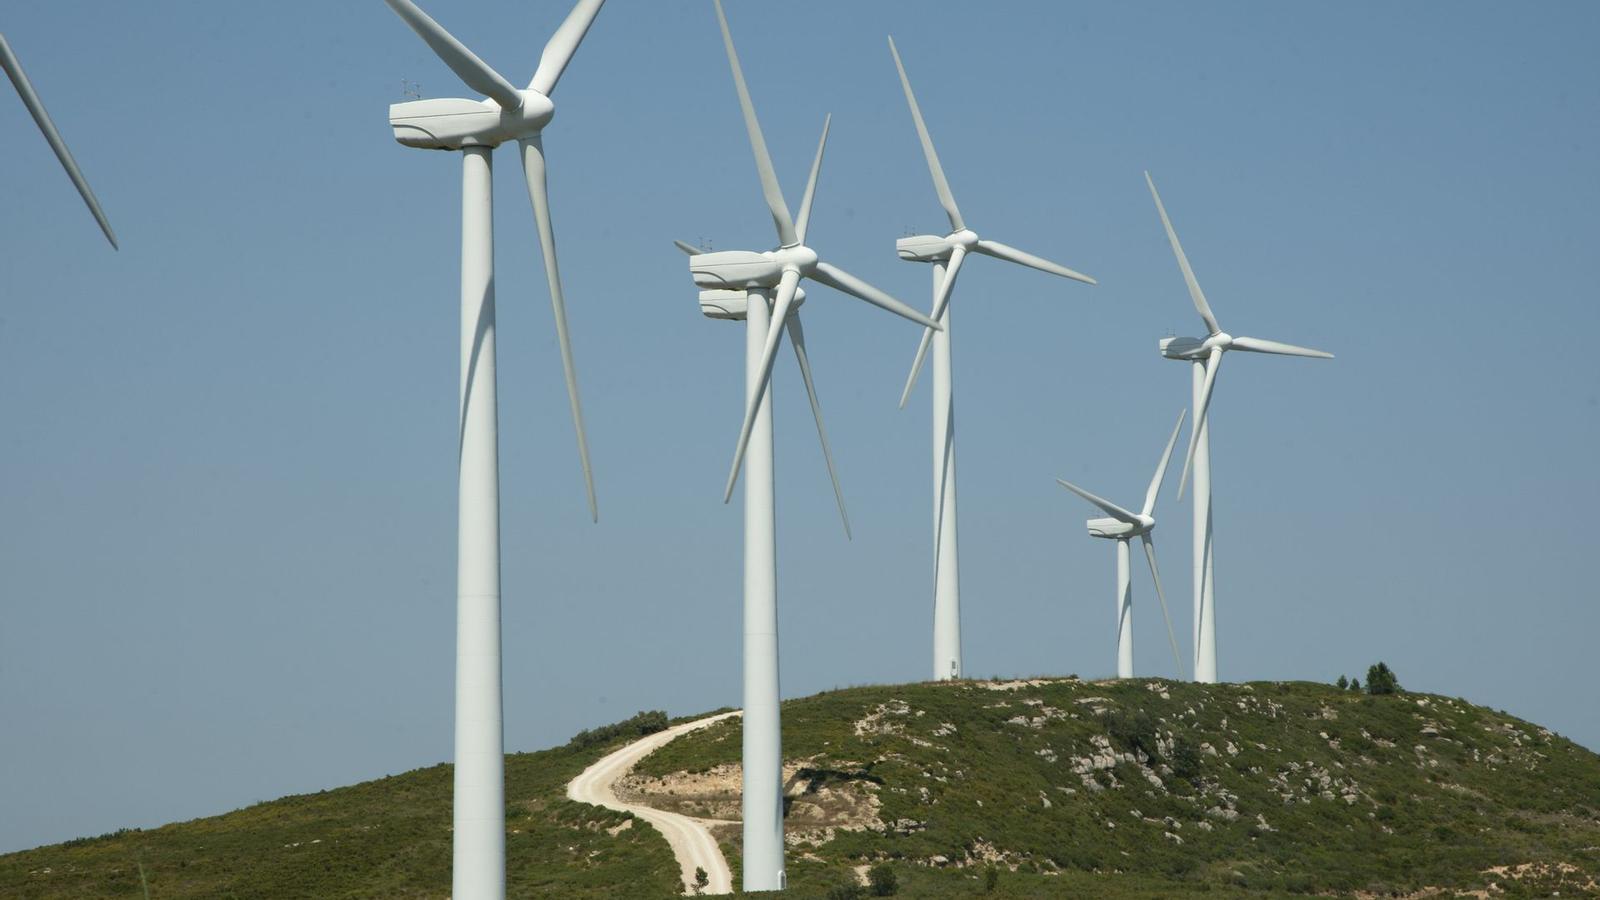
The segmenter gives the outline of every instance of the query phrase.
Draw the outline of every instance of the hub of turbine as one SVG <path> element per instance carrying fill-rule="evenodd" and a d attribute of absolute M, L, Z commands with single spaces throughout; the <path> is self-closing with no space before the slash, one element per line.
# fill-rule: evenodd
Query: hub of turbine
<path fill-rule="evenodd" d="M 525 90 L 521 92 L 523 104 L 515 110 L 506 110 L 494 101 L 457 98 L 426 99 L 391 105 L 389 118 L 396 140 L 403 145 L 420 149 L 457 150 L 470 146 L 494 147 L 509 141 L 535 137 L 553 119 L 554 105 L 550 99 L 535 91 Z"/>

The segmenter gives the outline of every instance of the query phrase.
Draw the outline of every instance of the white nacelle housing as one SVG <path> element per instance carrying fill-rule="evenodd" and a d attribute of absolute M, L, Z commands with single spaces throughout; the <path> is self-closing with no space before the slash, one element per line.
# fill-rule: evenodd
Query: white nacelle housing
<path fill-rule="evenodd" d="M 422 100 L 390 105 L 390 121 L 396 140 L 403 145 L 424 149 L 457 150 L 467 146 L 496 146 L 507 141 L 535 135 L 553 118 L 554 107 L 549 99 L 533 91 L 523 91 L 523 106 L 509 112 L 491 100 L 478 101 L 458 98 Z"/>
<path fill-rule="evenodd" d="M 1204 341 L 1190 337 L 1168 337 L 1160 340 L 1159 344 L 1160 352 L 1169 359 L 1185 359 L 1202 358 L 1206 355 L 1203 351 Z"/>
<path fill-rule="evenodd" d="M 932 262 L 946 260 L 950 257 L 953 247 L 952 243 L 944 237 L 935 235 L 916 235 L 897 239 L 896 250 L 900 259 L 905 261 Z"/>
<path fill-rule="evenodd" d="M 742 320 L 746 318 L 749 292 L 742 290 L 717 290 L 700 291 L 699 298 L 702 313 L 709 318 L 731 320 Z M 797 288 L 795 296 L 790 308 L 791 316 L 805 301 L 805 290 Z"/>
<path fill-rule="evenodd" d="M 689 266 L 695 284 L 704 289 L 744 289 L 756 287 L 775 287 L 779 282 L 782 272 L 781 264 L 766 254 L 752 251 L 739 251 L 735 250 L 697 254 L 689 259 Z"/>
<path fill-rule="evenodd" d="M 1135 527 L 1129 523 L 1116 518 L 1107 517 L 1088 520 L 1086 524 L 1090 535 L 1094 537 L 1111 538 L 1126 536 L 1134 533 Z"/>

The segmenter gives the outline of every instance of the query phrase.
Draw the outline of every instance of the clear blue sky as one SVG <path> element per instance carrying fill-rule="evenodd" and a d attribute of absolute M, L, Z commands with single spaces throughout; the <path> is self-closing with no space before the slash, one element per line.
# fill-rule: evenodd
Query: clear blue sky
<path fill-rule="evenodd" d="M 1089 507 L 1053 484 L 1058 475 L 1133 503 L 1188 392 L 1188 369 L 1157 357 L 1157 338 L 1200 329 L 1139 172 L 1152 170 L 1218 317 L 1229 331 L 1331 349 L 1336 361 L 1230 356 L 1213 409 L 1220 673 L 1226 679 L 1331 679 L 1386 659 L 1409 688 L 1466 696 L 1600 747 L 1594 657 L 1600 397 L 1595 210 L 1600 204 L 1600 8 L 1592 4 L 950 4 L 818 2 L 796 10 L 736 0 L 729 12 L 779 170 L 795 203 L 825 112 L 835 115 L 811 242 L 842 266 L 922 307 L 929 275 L 891 252 L 905 229 L 944 229 L 883 37 L 895 33 L 964 214 L 980 231 L 1099 277 L 1097 289 L 980 258 L 964 274 L 955 304 L 966 663 L 970 675 L 1113 672 L 1112 548 L 1084 534 Z M 107 209 L 124 249 L 111 253 L 9 87 L 0 103 L 0 851 L 211 813 L 447 760 L 452 716 L 459 157 L 394 144 L 385 117 L 407 77 L 431 97 L 464 95 L 454 78 L 381 3 L 54 2 L 11 5 L 1 23 Z M 612 0 L 561 83 L 548 145 L 555 215 L 598 481 L 602 523 L 588 523 L 531 215 L 511 152 L 497 156 L 507 745 L 532 750 L 647 707 L 683 714 L 739 702 L 740 508 L 719 499 L 740 416 L 742 335 L 735 325 L 703 319 L 674 237 L 761 250 L 773 243 L 709 1 Z M 925 678 L 931 661 L 927 381 L 905 412 L 894 408 L 918 335 L 909 323 L 818 287 L 806 308 L 812 353 L 857 537 L 843 540 L 798 378 L 786 353 L 777 370 L 783 693 Z M 434 0 L 431 11 L 511 81 L 525 83 L 566 1 Z M 1168 484 L 1156 538 L 1187 655 L 1189 515 Z M 1148 574 L 1134 572 L 1139 671 L 1173 674 Z"/>

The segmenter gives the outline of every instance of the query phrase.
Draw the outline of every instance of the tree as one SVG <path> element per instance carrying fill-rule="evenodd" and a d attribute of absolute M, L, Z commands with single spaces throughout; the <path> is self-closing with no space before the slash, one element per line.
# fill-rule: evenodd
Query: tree
<path fill-rule="evenodd" d="M 1349 681 L 1345 675 L 1341 674 L 1335 683 L 1336 687 L 1341 690 L 1346 690 L 1349 685 Z"/>
<path fill-rule="evenodd" d="M 707 872 L 701 867 L 696 867 L 694 879 L 694 886 L 697 895 L 702 892 L 709 886 L 709 877 Z"/>
<path fill-rule="evenodd" d="M 1400 691 L 1400 686 L 1394 673 L 1385 663 L 1380 661 L 1368 669 L 1367 692 L 1372 695 L 1394 694 Z"/>
<path fill-rule="evenodd" d="M 857 884 L 837 884 L 830 888 L 827 894 L 827 900 L 858 900 L 862 895 L 861 889 Z"/>
<path fill-rule="evenodd" d="M 894 870 L 887 865 L 880 864 L 871 868 L 868 873 L 869 883 L 872 895 L 881 897 L 894 895 L 898 888 L 897 880 Z"/>
<path fill-rule="evenodd" d="M 1355 691 L 1360 691 L 1361 689 L 1360 679 L 1352 678 L 1350 682 L 1350 690 Z"/>

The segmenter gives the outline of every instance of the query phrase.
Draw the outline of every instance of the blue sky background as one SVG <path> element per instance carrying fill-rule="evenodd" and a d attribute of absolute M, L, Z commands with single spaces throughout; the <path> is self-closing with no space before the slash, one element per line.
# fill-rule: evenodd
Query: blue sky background
<path fill-rule="evenodd" d="M 1600 748 L 1594 672 L 1600 374 L 1594 355 L 1600 8 L 1592 4 L 948 4 L 813 2 L 807 12 L 735 0 L 729 14 L 787 194 L 796 203 L 824 113 L 835 114 L 811 242 L 836 263 L 921 307 L 929 302 L 928 270 L 895 259 L 896 236 L 945 228 L 883 38 L 895 33 L 964 215 L 980 232 L 1097 276 L 1095 289 L 980 257 L 964 273 L 955 303 L 965 654 L 969 675 L 1113 672 L 1112 548 L 1083 532 L 1090 508 L 1052 483 L 1059 476 L 1135 503 L 1189 388 L 1187 368 L 1158 358 L 1156 339 L 1200 330 L 1139 172 L 1151 169 L 1214 308 L 1227 330 L 1333 350 L 1333 362 L 1232 355 L 1212 407 L 1220 670 L 1224 679 L 1331 679 L 1386 659 L 1408 686 L 1503 708 Z M 460 158 L 395 145 L 385 120 L 407 77 L 432 98 L 467 93 L 382 3 L 50 2 L 12 3 L 1 21 L 124 242 L 112 253 L 9 88 L 0 102 L 0 851 L 185 818 L 435 763 L 451 755 Z M 674 237 L 763 250 L 773 243 L 709 2 L 612 0 L 561 83 L 549 147 L 554 211 L 598 482 L 602 523 L 588 524 L 532 218 L 513 153 L 497 156 L 507 748 L 536 749 L 648 707 L 684 714 L 739 702 L 740 508 L 719 499 L 740 416 L 742 338 L 736 325 L 703 319 Z M 911 324 L 819 287 L 806 307 L 810 346 L 857 537 L 843 540 L 801 389 L 786 352 L 776 376 L 783 693 L 924 678 L 931 664 L 929 406 L 926 380 L 906 411 L 894 408 L 918 335 Z M 434 1 L 430 11 L 514 83 L 525 83 L 566 2 Z M 1181 641 L 1189 653 L 1189 513 L 1168 484 L 1156 535 Z M 1139 671 L 1174 674 L 1147 572 L 1134 577 Z"/>

